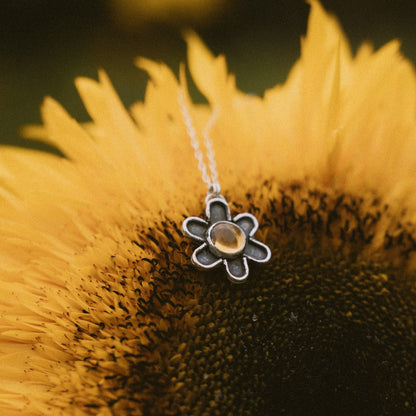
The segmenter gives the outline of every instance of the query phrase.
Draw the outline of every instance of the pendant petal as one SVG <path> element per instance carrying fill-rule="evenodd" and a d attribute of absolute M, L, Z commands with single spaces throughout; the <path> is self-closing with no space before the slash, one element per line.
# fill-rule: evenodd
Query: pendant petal
<path fill-rule="evenodd" d="M 209 249 L 207 243 L 204 243 L 194 251 L 192 258 L 193 263 L 198 267 L 204 269 L 210 269 L 215 267 L 223 262 L 223 260 L 214 255 Z"/>
<path fill-rule="evenodd" d="M 232 283 L 241 283 L 245 281 L 249 274 L 249 270 L 246 257 L 242 256 L 244 257 L 239 257 L 235 259 L 228 259 L 224 260 L 224 261 L 229 279 Z"/>
<path fill-rule="evenodd" d="M 233 221 L 235 223 L 244 231 L 247 236 L 253 236 L 257 230 L 258 228 L 258 222 L 256 218 L 251 214 L 247 213 L 241 213 L 234 218 Z"/>
<path fill-rule="evenodd" d="M 261 263 L 267 262 L 271 256 L 271 251 L 268 246 L 254 239 L 247 240 L 246 246 L 244 251 L 244 255 L 251 260 Z"/>
<path fill-rule="evenodd" d="M 219 221 L 230 221 L 231 219 L 230 211 L 227 203 L 224 198 L 217 197 L 219 198 L 214 198 L 210 199 L 207 203 L 206 213 L 207 219 L 211 225 Z"/>
<path fill-rule="evenodd" d="M 198 217 L 189 217 L 184 220 L 182 225 L 183 233 L 187 236 L 199 241 L 205 241 L 208 228 L 208 223 L 202 219 Z"/>

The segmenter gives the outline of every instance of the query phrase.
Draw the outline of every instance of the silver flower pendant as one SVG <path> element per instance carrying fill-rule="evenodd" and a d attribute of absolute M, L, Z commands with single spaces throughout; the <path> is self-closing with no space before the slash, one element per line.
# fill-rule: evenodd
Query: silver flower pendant
<path fill-rule="evenodd" d="M 225 198 L 219 196 L 208 200 L 206 210 L 206 221 L 198 217 L 187 217 L 183 223 L 183 230 L 184 234 L 202 244 L 193 252 L 192 259 L 193 264 L 201 269 L 211 269 L 224 263 L 230 281 L 234 283 L 241 283 L 245 281 L 249 274 L 248 260 L 260 263 L 265 263 L 271 258 L 271 252 L 269 247 L 253 238 L 258 228 L 258 220 L 250 213 L 241 213 L 231 219 L 230 210 Z"/>

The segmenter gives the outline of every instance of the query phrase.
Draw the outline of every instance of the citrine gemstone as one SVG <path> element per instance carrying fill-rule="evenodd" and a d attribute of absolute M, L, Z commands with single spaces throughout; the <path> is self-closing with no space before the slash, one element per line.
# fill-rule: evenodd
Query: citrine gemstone
<path fill-rule="evenodd" d="M 227 255 L 232 255 L 240 253 L 244 249 L 246 241 L 246 237 L 243 231 L 237 225 L 230 222 L 217 222 L 212 228 L 210 234 L 211 240 L 214 247 L 219 251 Z"/>

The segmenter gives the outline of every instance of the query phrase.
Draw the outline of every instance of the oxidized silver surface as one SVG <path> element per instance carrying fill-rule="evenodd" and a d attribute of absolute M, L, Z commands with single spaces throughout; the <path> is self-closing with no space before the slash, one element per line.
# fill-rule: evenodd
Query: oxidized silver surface
<path fill-rule="evenodd" d="M 198 217 L 187 217 L 183 223 L 183 232 L 187 236 L 202 244 L 193 252 L 192 261 L 194 265 L 201 269 L 208 270 L 224 264 L 229 280 L 234 283 L 241 283 L 245 281 L 249 274 L 248 260 L 260 263 L 264 263 L 270 260 L 271 252 L 268 246 L 254 239 L 254 235 L 258 228 L 258 221 L 251 213 L 242 213 L 232 218 L 228 204 L 223 196 L 217 196 L 207 200 L 206 213 L 206 221 Z M 243 248 L 233 253 L 226 253 L 218 249 L 214 244 L 211 238 L 211 231 L 216 223 L 220 222 L 225 223 L 231 223 L 239 228 L 243 233 L 245 241 Z"/>

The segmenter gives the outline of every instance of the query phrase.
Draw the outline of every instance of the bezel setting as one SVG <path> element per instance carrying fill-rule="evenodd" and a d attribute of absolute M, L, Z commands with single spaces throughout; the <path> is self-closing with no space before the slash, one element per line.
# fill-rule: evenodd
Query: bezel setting
<path fill-rule="evenodd" d="M 247 239 L 246 235 L 242 229 L 238 225 L 233 222 L 229 221 L 218 221 L 210 226 L 208 230 L 206 240 L 208 244 L 209 248 L 213 254 L 215 254 L 220 257 L 229 258 L 235 258 L 239 256 L 244 250 L 246 245 Z M 212 238 L 212 233 L 220 224 L 225 224 L 230 225 L 241 233 L 244 239 L 244 244 L 238 249 L 233 252 L 225 252 L 218 248 Z"/>

